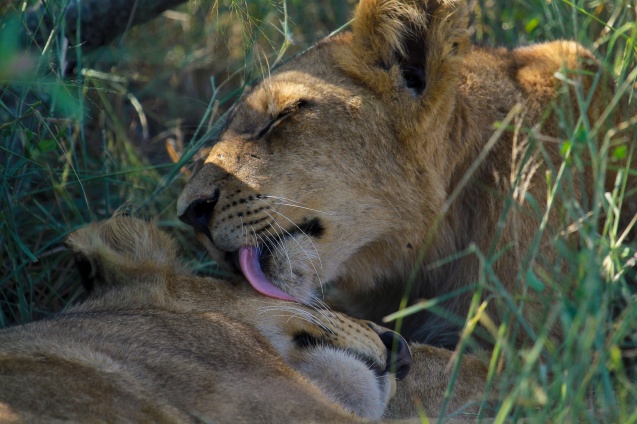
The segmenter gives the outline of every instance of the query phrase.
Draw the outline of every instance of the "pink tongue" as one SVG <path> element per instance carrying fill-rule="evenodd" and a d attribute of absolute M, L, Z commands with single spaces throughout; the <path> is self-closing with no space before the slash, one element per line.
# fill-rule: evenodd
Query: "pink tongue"
<path fill-rule="evenodd" d="M 239 261 L 242 272 L 253 287 L 255 289 L 262 294 L 270 297 L 299 303 L 297 300 L 273 285 L 266 277 L 261 269 L 259 262 L 259 249 L 255 247 L 244 247 L 239 248 Z"/>

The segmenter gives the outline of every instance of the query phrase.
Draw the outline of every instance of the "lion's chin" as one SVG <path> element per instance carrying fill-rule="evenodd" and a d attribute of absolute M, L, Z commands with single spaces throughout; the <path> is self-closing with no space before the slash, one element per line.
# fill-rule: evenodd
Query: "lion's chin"
<path fill-rule="evenodd" d="M 286 245 L 280 244 L 276 247 L 271 247 L 262 244 L 254 246 L 244 245 L 232 251 L 219 249 L 213 242 L 211 238 L 202 233 L 198 233 L 198 238 L 206 248 L 212 260 L 216 262 L 224 271 L 237 275 L 242 275 L 256 291 L 269 297 L 309 305 L 317 301 L 317 291 L 321 286 L 321 277 L 318 272 L 321 268 L 318 254 L 312 242 L 306 237 L 299 239 L 288 237 Z M 279 251 L 284 251 L 285 254 L 278 255 Z"/>
<path fill-rule="evenodd" d="M 242 272 L 252 287 L 260 293 L 266 296 L 278 299 L 300 303 L 299 301 L 275 286 L 265 275 L 261 268 L 259 260 L 260 250 L 258 247 L 248 246 L 243 246 L 238 250 L 239 265 Z"/>

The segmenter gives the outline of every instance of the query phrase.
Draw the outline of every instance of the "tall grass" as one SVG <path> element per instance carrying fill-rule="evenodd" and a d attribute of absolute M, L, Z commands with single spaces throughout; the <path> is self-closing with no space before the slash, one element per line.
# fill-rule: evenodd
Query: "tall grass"
<path fill-rule="evenodd" d="M 617 82 L 616 93 L 610 95 L 607 110 L 608 119 L 590 123 L 586 117 L 588 99 L 575 76 L 555 75 L 576 93 L 575 102 L 567 95 L 559 97 L 553 109 L 557 117 L 564 162 L 553 167 L 546 176 L 549 190 L 547 199 L 525 199 L 558 211 L 573 233 L 554 240 L 558 255 L 543 263 L 539 245 L 532 245 L 518 279 L 527 283 L 512 293 L 506 292 L 491 267 L 500 252 L 475 252 L 481 259 L 483 270 L 465 330 L 469 334 L 478 320 L 483 323 L 495 341 L 495 349 L 490 359 L 491 395 L 495 400 L 497 424 L 505 421 L 631 423 L 637 422 L 637 387 L 635 383 L 636 322 L 637 312 L 634 282 L 635 243 L 627 243 L 629 232 L 619 226 L 619 211 L 625 198 L 635 195 L 634 188 L 626 188 L 627 175 L 635 176 L 637 170 L 621 167 L 622 160 L 634 155 L 637 135 L 634 102 L 631 108 L 619 100 L 632 99 L 637 75 L 635 42 L 637 35 L 635 3 L 603 1 L 592 2 L 576 1 L 531 2 L 510 4 L 479 0 L 476 38 L 483 43 L 512 46 L 521 43 L 563 38 L 577 40 L 595 52 L 604 71 L 613 75 Z M 532 326 L 523 319 L 522 311 L 534 301 L 531 292 L 544 301 L 555 304 L 543 319 L 548 325 L 537 334 L 532 332 L 521 350 L 514 341 L 517 333 Z M 504 300 L 510 308 L 501 326 L 495 327 L 483 314 L 485 303 Z M 595 195 L 581 204 L 575 200 L 574 188 L 586 172 L 592 172 L 595 182 Z M 609 170 L 619 170 L 614 190 L 608 194 L 604 187 L 604 177 Z M 552 323 L 562 328 L 566 339 L 560 344 L 551 339 L 547 329 Z M 526 129 L 533 144 L 533 129 Z M 627 147 L 618 147 L 619 142 L 628 142 Z M 544 228 L 540 224 L 537 240 Z M 584 169 L 583 162 L 592 162 Z"/>
<path fill-rule="evenodd" d="M 23 51 L 13 36 L 24 21 L 22 3 L 0 4 L 0 259 L 0 327 L 45 316 L 84 296 L 70 256 L 62 244 L 66 234 L 90 220 L 106 218 L 124 204 L 140 215 L 153 218 L 177 235 L 193 268 L 209 274 L 217 270 L 175 215 L 175 204 L 191 159 L 217 135 L 225 112 L 237 98 L 243 86 L 262 73 L 281 56 L 294 54 L 348 21 L 354 2 L 261 0 L 252 2 L 202 0 L 188 3 L 130 31 L 102 49 L 81 56 L 56 33 L 47 46 L 32 45 Z M 469 335 L 477 322 L 483 323 L 495 341 L 487 399 L 495 407 L 496 421 L 637 423 L 637 390 L 630 358 L 637 355 L 635 294 L 630 284 L 635 248 L 617 225 L 617 210 L 627 195 L 624 181 L 635 169 L 622 169 L 614 192 L 605 194 L 602 176 L 625 156 L 637 154 L 633 149 L 617 149 L 614 142 L 624 136 L 634 145 L 636 119 L 620 105 L 609 102 L 608 114 L 625 116 L 623 122 L 605 123 L 588 122 L 577 110 L 586 110 L 586 98 L 580 87 L 576 105 L 562 97 L 555 105 L 565 162 L 546 176 L 551 188 L 548 199 L 532 199 L 552 205 L 575 230 L 568 243 L 555 239 L 559 257 L 552 262 L 534 266 L 541 256 L 534 245 L 521 275 L 528 284 L 515 293 L 507 293 L 490 268 L 500 252 L 465 252 L 480 256 L 483 270 L 465 331 Z M 605 71 L 613 75 L 625 98 L 634 96 L 637 27 L 634 2 L 605 0 L 589 1 L 529 1 L 475 0 L 474 40 L 480 44 L 508 46 L 563 38 L 578 40 L 594 52 Z M 544 320 L 563 327 L 567 339 L 558 345 L 544 332 L 534 333 L 522 349 L 514 343 L 516 332 L 527 326 L 521 315 L 530 290 L 556 304 Z M 592 153 L 592 167 L 597 183 L 595 197 L 586 205 L 576 204 L 572 195 L 572 181 L 580 177 L 580 158 L 584 152 Z M 511 310 L 500 327 L 491 325 L 483 312 L 484 303 L 504 298 Z M 605 141 L 600 152 L 596 140 Z"/>

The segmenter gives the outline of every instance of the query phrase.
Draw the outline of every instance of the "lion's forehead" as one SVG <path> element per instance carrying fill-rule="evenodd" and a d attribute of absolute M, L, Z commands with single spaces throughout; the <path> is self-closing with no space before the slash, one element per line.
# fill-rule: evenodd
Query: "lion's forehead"
<path fill-rule="evenodd" d="M 257 87 L 245 100 L 241 107 L 244 112 L 255 112 L 272 116 L 276 115 L 288 105 L 297 101 L 304 95 L 303 85 L 294 83 L 285 84 L 281 83 L 269 83 L 262 87 Z"/>
<path fill-rule="evenodd" d="M 358 94 L 354 92 L 355 86 L 344 83 L 342 77 L 335 80 L 334 75 L 322 75 L 302 70 L 291 69 L 275 74 L 261 81 L 251 89 L 239 107 L 243 109 L 248 109 L 262 113 L 274 115 L 300 99 L 317 101 L 324 100 L 330 102 L 347 99 Z"/>

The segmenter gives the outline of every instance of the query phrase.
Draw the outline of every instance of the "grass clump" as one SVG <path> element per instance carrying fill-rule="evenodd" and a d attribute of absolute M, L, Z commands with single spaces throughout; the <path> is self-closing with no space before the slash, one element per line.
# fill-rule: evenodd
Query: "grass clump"
<path fill-rule="evenodd" d="M 627 177 L 636 175 L 637 170 L 620 165 L 634 156 L 637 133 L 633 96 L 637 77 L 635 40 L 637 36 L 634 7 L 623 2 L 530 2 L 513 5 L 479 0 L 476 37 L 484 42 L 511 45 L 548 39 L 574 39 L 591 49 L 598 59 L 604 72 L 613 76 L 617 82 L 615 93 L 608 93 L 609 102 L 599 122 L 589 122 L 585 116 L 589 101 L 576 75 L 555 75 L 576 93 L 575 100 L 566 94 L 557 99 L 553 111 L 558 118 L 559 141 L 565 161 L 546 174 L 549 191 L 547 199 L 525 199 L 557 210 L 569 229 L 554 241 L 557 257 L 543 259 L 538 244 L 531 247 L 518 278 L 526 283 L 513 293 L 503 292 L 501 283 L 490 269 L 499 252 L 477 252 L 483 264 L 483 271 L 468 323 L 483 322 L 496 344 L 490 361 L 492 395 L 496 400 L 496 422 L 556 422 L 637 423 L 637 388 L 635 384 L 636 306 L 634 268 L 635 264 L 634 219 L 624 228 L 619 226 L 621 208 L 636 192 L 627 183 Z M 531 293 L 544 303 L 553 305 L 539 321 L 548 324 L 538 334 L 531 331 L 521 348 L 515 341 L 516 335 L 533 327 L 522 318 L 522 311 L 534 305 Z M 483 315 L 484 303 L 505 300 L 510 309 L 502 324 L 497 328 Z M 592 197 L 579 204 L 572 193 L 591 172 L 596 187 Z M 564 341 L 557 342 L 551 338 L 547 328 L 554 324 L 563 331 Z M 617 173 L 614 191 L 606 193 L 604 180 L 611 171 Z M 602 87 L 604 74 L 598 73 L 595 80 Z M 531 144 L 535 135 L 528 128 Z M 537 228 L 538 242 L 543 229 Z"/>

